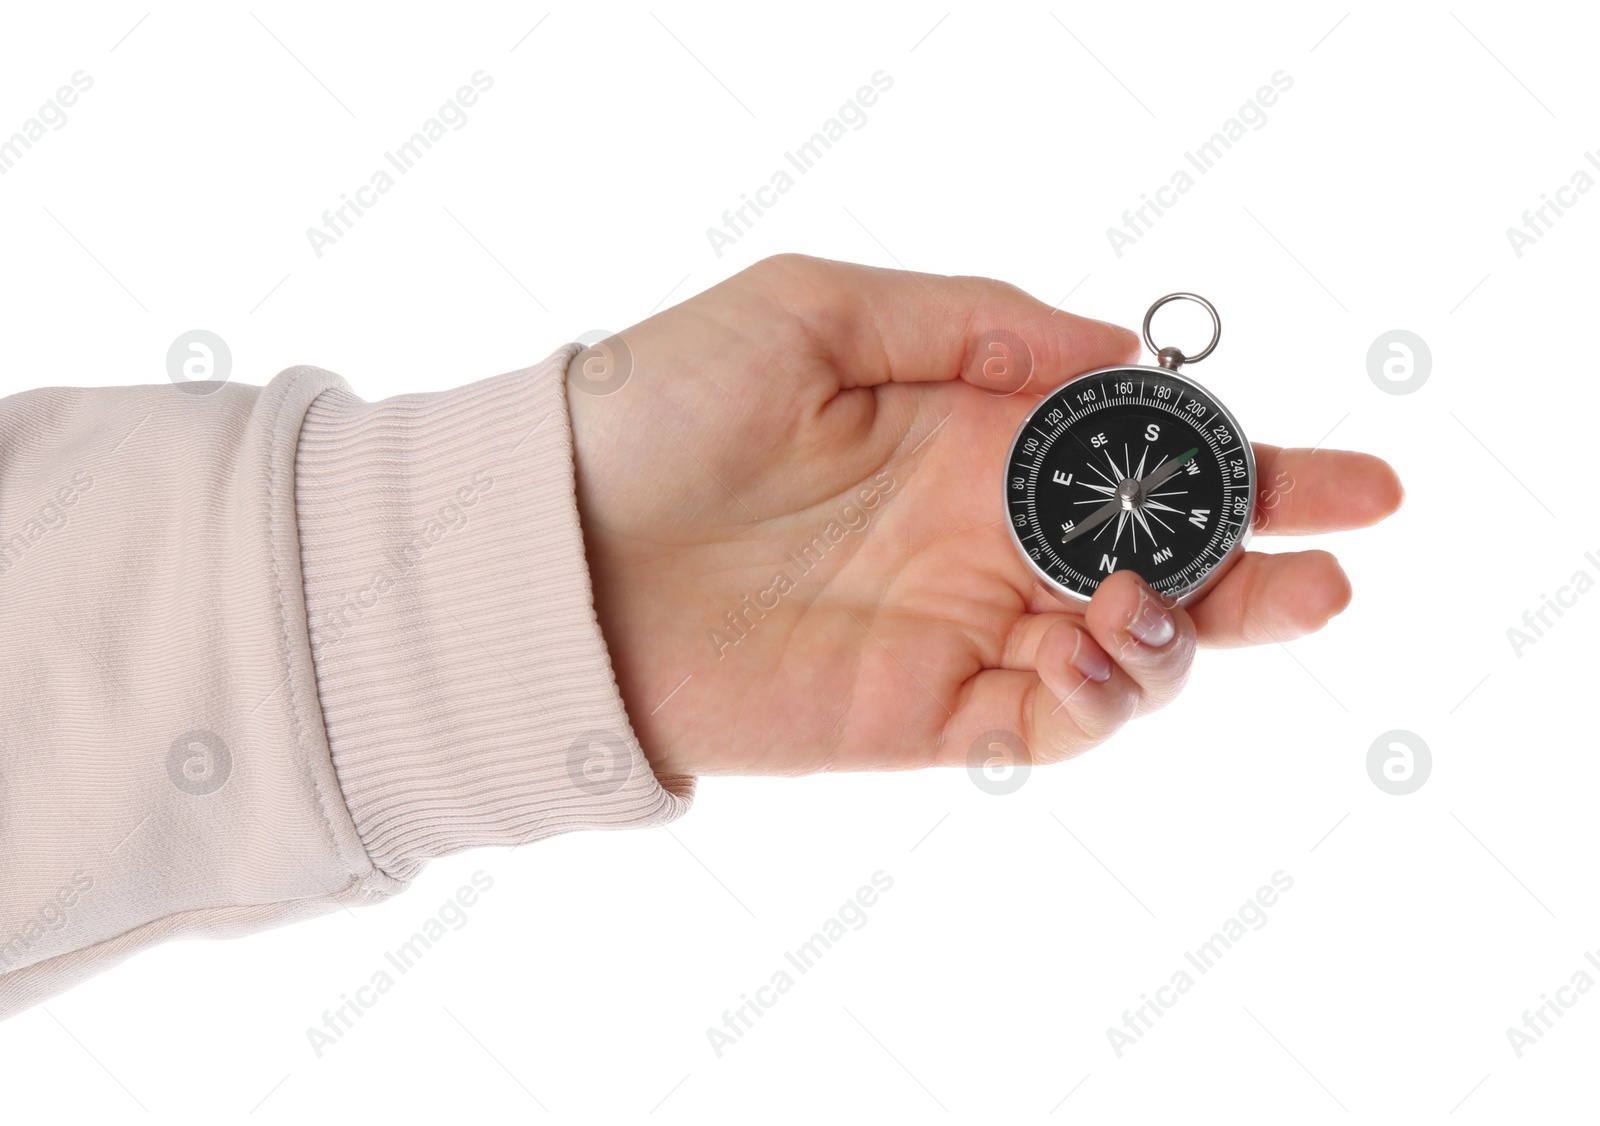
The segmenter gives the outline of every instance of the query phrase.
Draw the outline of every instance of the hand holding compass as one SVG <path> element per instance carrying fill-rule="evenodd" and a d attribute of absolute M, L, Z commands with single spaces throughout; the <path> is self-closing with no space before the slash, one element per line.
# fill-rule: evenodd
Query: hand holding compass
<path fill-rule="evenodd" d="M 578 515 L 598 620 L 632 728 L 659 777 L 722 773 L 782 774 L 967 764 L 1001 740 L 1034 764 L 1065 758 L 1110 737 L 1131 716 L 1169 702 L 1181 690 L 1195 647 L 1260 644 L 1317 630 L 1346 604 L 1350 585 L 1327 551 L 1247 553 L 1192 606 L 1167 608 L 1176 630 L 1164 646 L 1125 644 L 1149 590 L 1128 568 L 1136 553 L 1158 582 L 1171 575 L 1153 555 L 1194 562 L 1246 494 L 1230 462 L 1258 458 L 1263 481 L 1295 480 L 1273 509 L 1272 533 L 1317 534 L 1375 523 L 1399 504 L 1400 490 L 1390 467 L 1368 454 L 1239 446 L 1243 437 L 1170 367 L 1133 368 L 1135 334 L 1053 308 L 999 281 L 882 269 L 790 255 L 763 262 L 622 332 L 632 364 L 604 394 L 572 375 L 565 398 L 572 422 Z M 1025 431 L 1022 441 L 1056 436 L 1033 484 L 1045 538 L 1026 541 L 1087 564 L 1093 600 L 1067 603 L 1013 544 L 1013 478 L 1032 471 L 1006 469 L 1004 520 L 997 520 L 996 476 L 1013 433 L 1028 415 L 1044 432 Z M 1088 519 L 1126 478 L 1138 483 L 1154 542 L 1132 516 L 1117 547 L 1110 518 L 1064 545 L 1062 522 Z M 990 377 L 996 335 L 1005 338 L 1016 394 L 999 393 Z M 537 566 L 568 566 L 564 544 L 540 544 Z M 1102 554 L 1118 573 L 1098 573 Z"/>

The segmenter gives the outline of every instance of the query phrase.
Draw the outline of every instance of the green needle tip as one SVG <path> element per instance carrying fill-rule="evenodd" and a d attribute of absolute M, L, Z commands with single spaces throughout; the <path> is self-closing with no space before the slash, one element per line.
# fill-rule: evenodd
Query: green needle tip
<path fill-rule="evenodd" d="M 1192 459 L 1199 452 L 1197 447 L 1187 451 L 1175 459 L 1175 463 L 1180 465 L 1185 463 Z"/>

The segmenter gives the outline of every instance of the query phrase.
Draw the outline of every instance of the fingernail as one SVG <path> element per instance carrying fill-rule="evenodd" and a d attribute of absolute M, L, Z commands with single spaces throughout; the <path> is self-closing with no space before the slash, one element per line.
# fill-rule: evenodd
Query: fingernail
<path fill-rule="evenodd" d="M 1087 679 L 1101 684 L 1110 678 L 1112 670 L 1111 660 L 1094 639 L 1081 629 L 1077 629 L 1074 649 L 1068 663 Z"/>
<path fill-rule="evenodd" d="M 1141 587 L 1139 605 L 1127 627 L 1128 633 L 1144 645 L 1151 647 L 1161 647 L 1172 640 L 1176 632 L 1175 623 L 1171 614 L 1158 598 L 1147 588 Z"/>

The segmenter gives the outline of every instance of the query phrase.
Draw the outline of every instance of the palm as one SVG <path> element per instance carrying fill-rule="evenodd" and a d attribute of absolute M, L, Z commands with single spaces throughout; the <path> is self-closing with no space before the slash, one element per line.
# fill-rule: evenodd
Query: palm
<path fill-rule="evenodd" d="M 900 768 L 965 761 L 970 743 L 985 732 L 1002 729 L 1032 744 L 1061 705 L 1032 668 L 1044 634 L 1055 621 L 1086 619 L 1040 589 L 1008 540 L 994 472 L 1017 425 L 1048 385 L 1001 397 L 959 380 L 865 374 L 888 365 L 877 319 L 807 319 L 793 310 L 828 300 L 826 293 L 797 293 L 792 275 L 780 301 L 763 285 L 729 283 L 625 332 L 636 370 L 621 391 L 601 398 L 572 393 L 581 507 L 599 616 L 635 730 L 659 771 L 801 773 L 824 769 Z M 1107 326 L 1080 332 L 1075 371 L 1128 359 L 1130 339 Z M 1139 704 L 1157 706 L 1176 686 Z"/>

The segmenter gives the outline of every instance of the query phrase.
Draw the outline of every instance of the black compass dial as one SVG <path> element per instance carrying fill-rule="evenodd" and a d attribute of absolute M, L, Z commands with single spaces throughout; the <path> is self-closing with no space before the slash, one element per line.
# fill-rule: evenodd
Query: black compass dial
<path fill-rule="evenodd" d="M 1227 558 L 1249 525 L 1254 488 L 1254 458 L 1248 442 L 1227 410 L 1194 382 L 1165 369 L 1130 367 L 1096 371 L 1075 379 L 1042 400 L 1018 431 L 1007 465 L 1005 491 L 1010 528 L 1020 550 L 1040 576 L 1060 591 L 1084 600 L 1115 570 L 1134 570 L 1158 592 L 1178 599 L 1199 588 Z"/>

